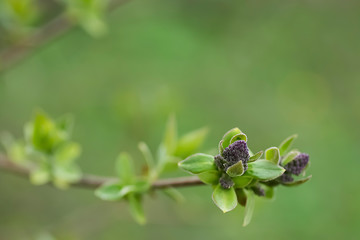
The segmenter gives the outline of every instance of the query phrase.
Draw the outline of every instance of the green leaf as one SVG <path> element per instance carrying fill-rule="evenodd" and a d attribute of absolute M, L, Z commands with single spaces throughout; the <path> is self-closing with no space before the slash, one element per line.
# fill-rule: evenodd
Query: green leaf
<path fill-rule="evenodd" d="M 298 136 L 299 135 L 295 134 L 287 138 L 281 143 L 279 147 L 280 155 L 283 156 L 290 148 L 293 142 Z"/>
<path fill-rule="evenodd" d="M 121 199 L 131 192 L 134 192 L 135 188 L 133 185 L 126 185 L 124 186 L 118 183 L 113 183 L 111 184 L 107 184 L 100 187 L 95 190 L 95 195 L 101 199 L 103 200 L 110 201 L 116 201 Z"/>
<path fill-rule="evenodd" d="M 220 172 L 216 170 L 213 170 L 209 171 L 203 172 L 197 175 L 201 181 L 205 183 L 206 184 L 215 185 L 219 183 L 220 173 Z"/>
<path fill-rule="evenodd" d="M 152 170 L 154 167 L 155 166 L 153 157 L 151 152 L 147 144 L 143 142 L 140 142 L 138 145 L 139 150 L 141 151 L 143 155 L 149 169 L 150 170 Z"/>
<path fill-rule="evenodd" d="M 237 199 L 235 191 L 233 187 L 226 189 L 223 188 L 219 185 L 217 185 L 214 190 L 212 196 L 212 198 L 215 204 L 225 213 L 230 211 L 234 209 L 237 205 Z"/>
<path fill-rule="evenodd" d="M 240 176 L 236 177 L 232 178 L 232 179 L 234 183 L 234 188 L 243 188 L 250 184 L 250 182 L 254 179 L 251 177 L 243 176 Z"/>
<path fill-rule="evenodd" d="M 208 132 L 208 128 L 205 127 L 198 130 L 193 131 L 187 134 L 180 138 L 177 144 L 177 147 L 174 155 L 177 156 L 184 158 L 187 157 L 195 152 L 202 144 L 206 137 Z"/>
<path fill-rule="evenodd" d="M 130 207 L 130 212 L 134 218 L 138 223 L 142 225 L 146 223 L 146 220 L 143 208 L 141 201 L 141 195 L 137 194 L 129 194 L 128 199 Z"/>
<path fill-rule="evenodd" d="M 282 185 L 287 186 L 297 186 L 302 184 L 306 182 L 312 178 L 312 175 L 309 175 L 308 177 L 293 181 L 293 182 L 286 183 L 282 183 Z"/>
<path fill-rule="evenodd" d="M 184 196 L 176 189 L 174 188 L 164 188 L 162 192 L 170 198 L 174 200 L 175 202 L 180 203 L 184 202 L 185 200 Z"/>
<path fill-rule="evenodd" d="M 256 154 L 251 156 L 248 162 L 252 162 L 257 160 L 263 155 L 263 151 L 260 151 L 256 153 Z"/>
<path fill-rule="evenodd" d="M 54 185 L 59 188 L 64 189 L 68 187 L 70 183 L 77 182 L 81 177 L 82 176 L 81 171 L 79 167 L 73 164 L 69 165 L 66 165 L 54 164 L 52 169 L 53 171 L 53 177 Z"/>
<path fill-rule="evenodd" d="M 66 134 L 67 138 L 70 138 L 74 125 L 74 120 L 73 116 L 68 114 L 63 116 L 56 121 L 56 124 L 57 128 L 65 134 Z"/>
<path fill-rule="evenodd" d="M 49 168 L 45 165 L 43 165 L 34 170 L 30 172 L 30 182 L 35 185 L 42 185 L 48 183 L 50 179 L 50 175 Z"/>
<path fill-rule="evenodd" d="M 220 156 L 221 155 L 222 155 L 224 150 L 223 145 L 223 141 L 222 139 L 219 143 L 218 148 Z"/>
<path fill-rule="evenodd" d="M 224 149 L 230 145 L 230 142 L 232 138 L 233 137 L 238 134 L 242 133 L 240 129 L 238 128 L 234 128 L 230 130 L 226 133 L 225 134 L 222 139 L 223 141 L 222 145 Z"/>
<path fill-rule="evenodd" d="M 245 208 L 244 218 L 243 222 L 243 226 L 247 226 L 250 222 L 252 217 L 255 205 L 255 197 L 254 193 L 250 190 L 245 190 L 245 191 L 247 198 Z"/>
<path fill-rule="evenodd" d="M 189 172 L 194 174 L 198 174 L 203 172 L 212 170 L 216 170 L 216 167 L 214 163 L 214 158 L 212 155 L 202 154 L 204 153 L 199 153 L 190 156 L 184 160 L 178 163 L 178 166 L 182 169 Z"/>
<path fill-rule="evenodd" d="M 56 150 L 54 156 L 55 162 L 59 163 L 60 164 L 70 164 L 74 160 L 79 157 L 79 156 L 81 152 L 81 148 L 79 144 L 72 142 L 67 142 L 67 143 L 62 145 L 58 148 Z"/>
<path fill-rule="evenodd" d="M 245 193 L 243 188 L 237 188 L 239 189 L 235 189 L 236 194 L 238 203 L 242 206 L 245 206 L 246 205 L 247 197 Z"/>
<path fill-rule="evenodd" d="M 282 160 L 281 164 L 284 166 L 291 162 L 293 160 L 294 160 L 296 156 L 300 154 L 300 152 L 295 150 L 293 151 L 292 151 L 285 155 L 283 159 Z"/>
<path fill-rule="evenodd" d="M 274 199 L 275 191 L 274 187 L 266 186 L 268 185 L 262 184 L 260 183 L 261 188 L 264 189 L 265 193 L 265 196 L 264 197 L 268 199 Z"/>
<path fill-rule="evenodd" d="M 61 135 L 56 127 L 55 123 L 48 117 L 43 113 L 39 111 L 39 112 L 36 113 L 34 121 L 32 130 L 33 130 L 31 142 L 36 149 L 50 153 L 56 145 L 63 141 L 65 137 Z"/>
<path fill-rule="evenodd" d="M 246 175 L 252 176 L 258 179 L 266 181 L 274 179 L 282 175 L 285 171 L 285 169 L 278 165 L 270 161 L 266 160 L 257 160 L 257 161 L 249 163 L 248 164 L 248 168 L 246 172 Z"/>
<path fill-rule="evenodd" d="M 276 164 L 279 164 L 280 158 L 280 153 L 278 148 L 276 147 L 272 147 L 267 149 L 266 148 L 265 155 L 265 159 L 270 161 Z"/>
<path fill-rule="evenodd" d="M 247 142 L 247 137 L 244 133 L 241 133 L 237 134 L 231 138 L 230 143 L 231 144 L 235 142 L 236 141 L 242 140 L 246 142 Z"/>
<path fill-rule="evenodd" d="M 134 172 L 133 166 L 133 162 L 129 154 L 122 152 L 118 157 L 116 161 L 116 172 L 118 176 L 122 183 L 127 184 L 129 184 L 133 183 L 135 177 Z"/>
<path fill-rule="evenodd" d="M 176 120 L 174 115 L 171 115 L 168 120 L 166 127 L 165 134 L 164 133 L 163 143 L 166 149 L 166 151 L 168 155 L 172 155 L 174 152 L 176 148 L 177 142 L 177 127 Z"/>
<path fill-rule="evenodd" d="M 241 176 L 244 172 L 244 167 L 242 161 L 240 161 L 227 168 L 226 172 L 230 177 L 234 177 Z"/>
<path fill-rule="evenodd" d="M 23 141 L 19 140 L 14 140 L 11 134 L 7 133 L 2 133 L 0 136 L 1 143 L 4 145 L 6 152 L 9 157 L 10 160 L 17 164 L 24 165 L 25 165 L 27 160 L 26 157 L 25 144 Z"/>

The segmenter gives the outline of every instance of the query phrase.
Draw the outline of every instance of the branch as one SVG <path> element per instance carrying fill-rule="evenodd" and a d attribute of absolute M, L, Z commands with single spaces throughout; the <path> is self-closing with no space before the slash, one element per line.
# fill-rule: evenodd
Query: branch
<path fill-rule="evenodd" d="M 76 25 L 76 22 L 72 21 L 65 14 L 61 14 L 61 15 L 55 18 L 48 23 L 20 41 L 0 52 L 0 73 L 10 68 L 20 62 L 33 52 L 35 48 L 39 47 L 62 35 Z M 109 11 L 114 10 L 121 5 L 127 2 L 129 0 L 112 0 L 109 6 Z"/>
<path fill-rule="evenodd" d="M 199 178 L 195 176 L 189 177 L 180 177 L 176 178 L 162 179 L 155 181 L 152 185 L 152 189 L 162 189 L 172 187 L 176 188 L 181 187 L 193 186 L 204 185 L 204 184 Z M 78 187 L 83 188 L 94 189 L 109 181 L 117 181 L 117 178 L 105 177 L 85 174 L 78 182 L 71 184 L 72 187 Z M 29 169 L 15 164 L 3 155 L 0 155 L 0 169 L 17 175 L 23 177 L 28 178 L 30 173 Z"/>

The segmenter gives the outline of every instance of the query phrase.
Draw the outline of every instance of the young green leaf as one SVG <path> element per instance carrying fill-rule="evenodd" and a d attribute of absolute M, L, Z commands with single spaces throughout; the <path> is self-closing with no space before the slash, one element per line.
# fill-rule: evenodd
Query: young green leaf
<path fill-rule="evenodd" d="M 79 144 L 72 142 L 67 142 L 66 144 L 62 144 L 59 148 L 57 148 L 54 154 L 54 156 L 55 162 L 56 162 L 63 165 L 69 164 L 80 155 L 81 151 L 81 148 Z"/>
<path fill-rule="evenodd" d="M 34 170 L 30 172 L 30 182 L 35 185 L 42 185 L 48 183 L 50 179 L 50 173 L 48 167 L 45 165 L 43 165 Z"/>
<path fill-rule="evenodd" d="M 141 151 L 143 155 L 149 169 L 152 170 L 154 167 L 155 166 L 153 157 L 151 152 L 147 144 L 143 142 L 140 142 L 138 145 L 139 150 Z"/>
<path fill-rule="evenodd" d="M 246 194 L 247 198 L 245 208 L 245 213 L 244 217 L 243 226 L 247 226 L 250 222 L 252 217 L 255 205 L 255 197 L 254 193 L 250 190 L 244 190 Z"/>
<path fill-rule="evenodd" d="M 222 145 L 224 149 L 230 145 L 230 142 L 232 138 L 233 137 L 238 134 L 242 133 L 240 129 L 238 128 L 234 128 L 230 130 L 226 133 L 225 134 L 222 139 L 223 141 Z"/>
<path fill-rule="evenodd" d="M 211 170 L 209 171 L 203 172 L 198 174 L 199 179 L 206 184 L 213 185 L 219 184 L 220 172 L 216 170 Z"/>
<path fill-rule="evenodd" d="M 116 201 L 121 199 L 128 194 L 132 192 L 134 192 L 135 188 L 133 185 L 126 185 L 124 186 L 120 184 L 116 183 L 111 183 L 113 184 L 107 184 L 100 187 L 95 190 L 95 195 L 101 199 L 103 200 L 110 201 Z"/>
<path fill-rule="evenodd" d="M 252 176 L 258 179 L 266 181 L 274 179 L 278 177 L 284 173 L 285 169 L 278 165 L 270 161 L 266 160 L 257 160 L 257 161 L 249 163 L 248 164 L 248 168 L 246 172 L 246 175 Z"/>
<path fill-rule="evenodd" d="M 280 153 L 278 148 L 276 147 L 272 147 L 267 149 L 266 148 L 265 155 L 265 159 L 270 161 L 276 164 L 279 164 L 280 158 Z"/>
<path fill-rule="evenodd" d="M 163 189 L 163 193 L 175 201 L 175 202 L 180 203 L 184 202 L 185 200 L 184 196 L 175 188 L 170 188 L 172 187 Z"/>
<path fill-rule="evenodd" d="M 129 194 L 128 197 L 128 199 L 130 207 L 130 212 L 134 218 L 138 223 L 142 225 L 146 223 L 146 220 L 143 208 L 141 201 L 141 195 L 137 194 Z"/>
<path fill-rule="evenodd" d="M 293 160 L 294 160 L 296 156 L 300 154 L 300 152 L 295 150 L 293 151 L 292 151 L 285 155 L 283 159 L 282 160 L 281 164 L 284 166 L 291 162 Z"/>
<path fill-rule="evenodd" d="M 260 151 L 250 157 L 249 162 L 252 162 L 257 160 L 263 155 L 263 151 Z"/>
<path fill-rule="evenodd" d="M 244 133 L 241 133 L 237 134 L 231 138 L 230 143 L 231 144 L 235 142 L 236 141 L 242 140 L 246 142 L 247 142 L 247 137 Z"/>
<path fill-rule="evenodd" d="M 242 161 L 238 161 L 238 162 L 227 168 L 226 172 L 230 177 L 234 177 L 241 176 L 244 172 L 244 167 Z"/>
<path fill-rule="evenodd" d="M 194 174 L 198 174 L 204 172 L 212 170 L 216 170 L 216 167 L 214 163 L 214 156 L 205 154 L 199 153 L 190 156 L 184 160 L 178 163 L 178 166 L 184 170 Z"/>
<path fill-rule="evenodd" d="M 212 196 L 212 198 L 215 204 L 225 213 L 230 211 L 234 209 L 237 205 L 237 199 L 235 191 L 233 187 L 226 189 L 223 188 L 219 185 L 217 185 L 214 190 Z"/>
<path fill-rule="evenodd" d="M 279 147 L 280 155 L 283 156 L 290 148 L 293 142 L 298 136 L 299 135 L 295 134 L 287 138 L 281 143 Z"/>
<path fill-rule="evenodd" d="M 180 138 L 177 144 L 177 147 L 174 155 L 177 156 L 184 158 L 187 157 L 195 152 L 202 144 L 206 137 L 208 132 L 208 128 L 205 127 L 191 132 L 187 134 Z"/>
<path fill-rule="evenodd" d="M 222 139 L 219 143 L 218 148 L 220 156 L 221 155 L 222 155 L 224 150 L 223 145 L 223 141 Z"/>
<path fill-rule="evenodd" d="M 253 179 L 252 177 L 244 176 L 240 176 L 236 177 L 232 178 L 232 179 L 234 183 L 234 187 L 235 189 L 238 188 L 243 188 L 250 184 L 250 183 Z"/>
<path fill-rule="evenodd" d="M 247 197 L 245 193 L 244 188 L 239 188 L 235 189 L 236 194 L 238 203 L 242 206 L 245 206 L 246 205 Z"/>
<path fill-rule="evenodd" d="M 54 183 L 57 187 L 62 188 L 62 189 L 67 188 L 70 183 L 77 182 L 81 177 L 82 176 L 80 168 L 77 165 L 73 164 L 64 165 L 60 164 L 54 164 L 52 168 L 52 171 Z"/>
<path fill-rule="evenodd" d="M 172 155 L 174 152 L 176 148 L 177 142 L 177 127 L 175 115 L 171 114 L 169 118 L 167 123 L 165 132 L 163 140 L 163 143 L 166 149 L 166 151 L 168 155 Z"/>
<path fill-rule="evenodd" d="M 308 177 L 293 181 L 294 182 L 285 183 L 281 183 L 285 186 L 297 186 L 302 184 L 306 182 L 312 178 L 312 175 L 309 175 Z"/>
<path fill-rule="evenodd" d="M 131 184 L 135 178 L 133 166 L 133 162 L 129 154 L 122 152 L 118 157 L 116 161 L 116 172 L 120 180 L 125 184 Z"/>

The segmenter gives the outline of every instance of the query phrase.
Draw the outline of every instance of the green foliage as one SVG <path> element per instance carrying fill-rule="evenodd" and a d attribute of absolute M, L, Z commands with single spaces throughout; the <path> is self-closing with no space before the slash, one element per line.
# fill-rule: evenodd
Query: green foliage
<path fill-rule="evenodd" d="M 210 185 L 214 188 L 212 198 L 214 202 L 224 213 L 233 210 L 238 204 L 245 207 L 245 213 L 243 226 L 248 225 L 251 220 L 255 204 L 255 195 L 269 199 L 274 199 L 274 187 L 281 184 L 287 186 L 296 186 L 309 180 L 311 176 L 290 182 L 283 182 L 281 176 L 285 173 L 284 158 L 287 163 L 292 160 L 298 155 L 291 152 L 282 158 L 280 152 L 284 153 L 288 151 L 291 144 L 295 137 L 295 135 L 289 138 L 282 143 L 279 148 L 273 147 L 266 149 L 265 154 L 265 159 L 260 159 L 263 154 L 262 150 L 253 155 L 247 145 L 245 151 L 242 146 L 248 141 L 247 136 L 241 132 L 239 128 L 233 128 L 227 132 L 219 142 L 219 155 L 213 156 L 207 154 L 199 153 L 190 156 L 179 163 L 179 167 L 184 170 L 198 176 L 203 183 Z M 226 156 L 223 154 L 224 150 L 229 147 Z M 241 141 L 237 145 L 236 141 Z"/>
<path fill-rule="evenodd" d="M 63 189 L 68 187 L 72 183 L 77 182 L 81 177 L 81 172 L 79 168 L 75 163 L 76 159 L 81 155 L 81 146 L 71 140 L 71 131 L 73 123 L 70 117 L 64 117 L 57 121 L 53 120 L 41 111 L 37 111 L 34 116 L 33 120 L 25 125 L 24 132 L 24 139 L 15 141 L 8 135 L 4 135 L 2 139 L 8 155 L 10 159 L 15 163 L 30 168 L 30 181 L 37 186 L 51 182 L 56 186 Z"/>
<path fill-rule="evenodd" d="M 194 153 L 202 143 L 207 133 L 205 128 L 191 132 L 185 135 L 178 140 L 177 135 L 177 129 L 175 117 L 171 115 L 168 121 L 162 142 L 159 146 L 155 157 L 146 143 L 140 142 L 138 147 L 144 158 L 145 162 L 145 171 L 140 175 L 136 175 L 133 166 L 133 161 L 131 157 L 128 153 L 121 153 L 116 160 L 116 172 L 118 177 L 118 181 L 106 183 L 95 191 L 96 196 L 103 200 L 110 201 L 117 201 L 124 200 L 128 202 L 130 207 L 130 211 L 135 220 L 140 224 L 144 224 L 146 221 L 144 211 L 142 207 L 142 200 L 145 194 L 152 192 L 151 186 L 159 177 L 162 173 L 174 170 L 171 166 L 183 165 L 190 172 L 198 173 L 203 172 L 203 181 L 208 183 L 218 181 L 219 177 L 213 162 L 213 156 L 210 156 L 206 159 L 206 154 L 200 154 L 194 158 L 202 157 L 204 161 L 195 161 L 195 165 L 191 163 L 194 161 L 190 159 L 182 160 L 182 156 L 186 157 L 190 154 Z M 184 198 L 175 188 L 166 188 L 161 191 L 166 195 L 177 202 L 182 202 Z M 211 170 L 215 171 L 212 174 Z"/>
<path fill-rule="evenodd" d="M 290 136 L 283 141 L 280 145 L 279 147 L 280 155 L 283 156 L 290 148 L 294 140 L 298 137 L 297 134 L 293 134 L 295 135 Z"/>

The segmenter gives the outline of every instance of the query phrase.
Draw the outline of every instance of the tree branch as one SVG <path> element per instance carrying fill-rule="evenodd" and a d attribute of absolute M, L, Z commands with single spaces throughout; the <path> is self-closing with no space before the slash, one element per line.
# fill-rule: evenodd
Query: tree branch
<path fill-rule="evenodd" d="M 162 179 L 155 181 L 152 185 L 152 189 L 162 189 L 172 187 L 177 188 L 179 187 L 196 186 L 205 184 L 196 176 L 192 176 L 190 177 L 180 177 L 176 178 Z M 117 178 L 105 177 L 85 174 L 78 182 L 71 184 L 72 187 L 78 187 L 83 188 L 94 189 L 109 181 L 117 181 Z M 29 169 L 15 164 L 6 157 L 4 155 L 0 155 L 0 170 L 2 170 L 23 177 L 28 178 L 30 173 Z"/>
<path fill-rule="evenodd" d="M 5 71 L 24 59 L 33 52 L 34 49 L 41 46 L 62 35 L 74 26 L 76 25 L 76 22 L 72 21 L 65 14 L 61 14 L 61 15 L 55 18 L 46 24 L 23 39 L 15 43 L 11 46 L 1 52 L 0 53 L 0 73 Z M 109 12 L 115 9 L 128 1 L 129 0 L 113 0 L 109 5 Z"/>

